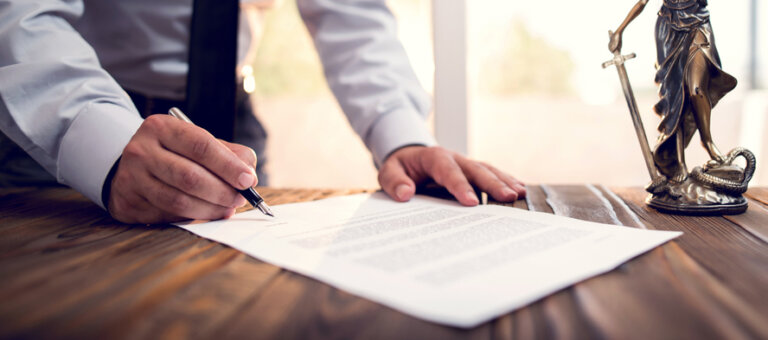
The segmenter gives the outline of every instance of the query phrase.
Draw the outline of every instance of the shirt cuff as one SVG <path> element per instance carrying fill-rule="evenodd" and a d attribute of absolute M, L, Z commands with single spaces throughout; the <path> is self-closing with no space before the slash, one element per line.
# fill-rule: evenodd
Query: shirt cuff
<path fill-rule="evenodd" d="M 75 118 L 62 138 L 58 158 L 58 166 L 57 181 L 71 187 L 83 194 L 101 207 L 106 209 L 101 199 L 104 180 L 115 162 L 121 155 L 125 147 L 143 121 L 139 115 L 121 106 L 110 103 L 98 102 L 90 104 L 79 114 Z"/>
<path fill-rule="evenodd" d="M 427 128 L 426 124 L 419 114 L 411 110 L 401 109 L 384 114 L 376 121 L 370 129 L 365 140 L 365 144 L 372 153 L 376 167 L 379 168 L 389 154 L 402 147 L 412 145 L 416 145 L 433 146 L 437 144 L 434 138 Z"/>

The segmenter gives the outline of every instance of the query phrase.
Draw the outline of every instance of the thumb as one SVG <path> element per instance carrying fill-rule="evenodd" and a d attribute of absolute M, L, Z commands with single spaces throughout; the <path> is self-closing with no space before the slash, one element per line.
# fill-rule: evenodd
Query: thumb
<path fill-rule="evenodd" d="M 407 174 L 401 163 L 396 160 L 390 160 L 383 165 L 379 172 L 378 180 L 383 190 L 392 198 L 397 201 L 402 202 L 408 201 L 414 196 L 415 190 L 415 183 Z"/>

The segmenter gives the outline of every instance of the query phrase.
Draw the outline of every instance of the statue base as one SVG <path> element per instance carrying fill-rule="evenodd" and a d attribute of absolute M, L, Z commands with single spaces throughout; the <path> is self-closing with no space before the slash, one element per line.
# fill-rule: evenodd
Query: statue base
<path fill-rule="evenodd" d="M 666 213 L 692 215 L 721 215 L 740 214 L 746 211 L 747 207 L 747 200 L 741 195 L 732 195 L 725 193 L 721 193 L 706 187 L 695 181 L 690 176 L 683 183 L 675 184 L 667 184 L 670 191 L 660 194 L 650 194 L 646 200 L 648 205 L 662 212 Z"/>
<path fill-rule="evenodd" d="M 710 161 L 702 167 L 696 167 L 683 182 L 674 182 L 662 177 L 649 184 L 646 190 L 651 193 L 646 200 L 647 205 L 665 213 L 692 215 L 717 215 L 740 214 L 746 211 L 748 205 L 747 200 L 741 195 L 745 192 L 755 170 L 755 157 L 750 151 L 742 148 L 738 148 L 731 151 L 723 162 Z M 732 163 L 738 156 L 745 157 L 747 164 L 744 169 Z"/>

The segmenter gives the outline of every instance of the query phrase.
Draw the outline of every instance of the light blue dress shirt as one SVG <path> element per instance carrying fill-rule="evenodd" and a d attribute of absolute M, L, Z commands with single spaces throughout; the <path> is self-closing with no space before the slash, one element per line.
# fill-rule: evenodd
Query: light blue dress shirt
<path fill-rule="evenodd" d="M 76 189 L 101 206 L 101 191 L 106 175 L 142 121 L 136 109 L 123 88 L 158 97 L 182 100 L 185 92 L 187 49 L 192 0 L 0 0 L 0 130 L 28 153 L 60 182 Z M 413 144 L 434 145 L 434 140 L 423 122 L 430 111 L 430 98 L 420 85 L 396 36 L 396 23 L 384 0 L 298 0 L 298 7 L 317 48 L 330 87 L 355 131 L 364 141 L 378 166 L 389 153 L 400 147 Z"/>

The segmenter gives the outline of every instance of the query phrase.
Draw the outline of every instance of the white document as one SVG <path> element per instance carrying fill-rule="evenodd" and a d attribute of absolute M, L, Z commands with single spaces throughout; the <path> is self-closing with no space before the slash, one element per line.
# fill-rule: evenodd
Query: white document
<path fill-rule="evenodd" d="M 179 226 L 196 234 L 231 246 L 259 259 L 311 277 L 352 293 L 423 319 L 447 325 L 469 328 L 511 311 L 592 276 L 606 272 L 635 257 L 678 236 L 679 232 L 652 231 L 594 223 L 507 207 L 487 205 L 468 208 L 454 202 L 418 196 L 407 203 L 394 202 L 382 193 L 347 196 L 312 202 L 273 206 L 277 218 L 266 217 L 256 210 L 238 214 L 227 220 Z"/>

